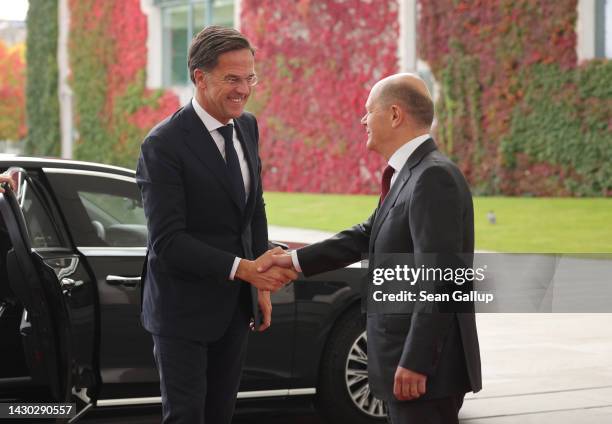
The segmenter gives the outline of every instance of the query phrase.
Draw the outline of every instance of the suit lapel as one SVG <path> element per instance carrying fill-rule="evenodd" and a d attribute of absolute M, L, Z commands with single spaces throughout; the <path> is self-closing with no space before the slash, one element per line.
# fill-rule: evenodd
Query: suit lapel
<path fill-rule="evenodd" d="M 194 154 L 211 172 L 233 200 L 237 207 L 242 211 L 244 210 L 244 201 L 240 202 L 238 196 L 230 186 L 230 176 L 225 162 L 217 146 L 209 132 L 201 120 L 197 115 L 190 101 L 182 110 L 183 127 L 188 133 L 186 139 L 186 143 L 188 147 Z"/>
<path fill-rule="evenodd" d="M 372 246 L 377 237 L 381 227 L 387 216 L 390 210 L 395 203 L 400 193 L 412 174 L 412 169 L 419 164 L 424 157 L 431 152 L 436 149 L 436 145 L 432 139 L 428 139 L 413 152 L 405 163 L 386 197 L 383 202 L 379 205 L 379 209 L 376 215 L 370 239 L 370 246 Z"/>

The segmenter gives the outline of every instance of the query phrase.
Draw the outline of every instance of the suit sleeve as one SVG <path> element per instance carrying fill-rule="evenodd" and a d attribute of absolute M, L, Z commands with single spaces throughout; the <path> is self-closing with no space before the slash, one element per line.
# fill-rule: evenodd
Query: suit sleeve
<path fill-rule="evenodd" d="M 136 179 L 142 195 L 149 235 L 149 247 L 165 266 L 198 276 L 226 280 L 230 274 L 235 255 L 211 246 L 192 236 L 186 229 L 186 200 L 181 161 L 171 142 L 158 136 L 149 136 L 143 142 L 137 168 Z"/>
<path fill-rule="evenodd" d="M 446 169 L 439 167 L 431 167 L 423 172 L 416 184 L 409 210 L 409 218 L 413 241 L 416 267 L 424 266 L 428 268 L 453 268 L 457 266 L 456 255 L 462 252 L 462 203 L 458 185 Z M 439 304 L 424 302 L 417 302 L 412 316 L 410 329 L 405 341 L 399 365 L 417 372 L 428 375 L 435 374 L 436 365 L 455 314 L 440 311 Z M 429 290 L 448 289 L 453 283 L 427 281 L 420 283 Z"/>
<path fill-rule="evenodd" d="M 361 260 L 367 256 L 371 231 L 376 214 L 376 209 L 373 214 L 364 222 L 341 232 L 328 239 L 308 246 L 300 249 L 297 252 L 299 263 L 304 275 L 308 276 L 332 270 L 346 266 Z"/>
<path fill-rule="evenodd" d="M 261 176 L 262 165 L 259 155 L 258 142 L 259 136 L 256 118 L 252 117 L 254 129 L 253 139 L 255 140 L 257 149 L 257 168 L 255 176 L 258 180 L 255 204 L 255 208 L 251 222 L 252 234 L 253 251 L 255 259 L 268 250 L 268 227 L 265 209 L 265 203 L 263 197 L 263 188 Z"/>

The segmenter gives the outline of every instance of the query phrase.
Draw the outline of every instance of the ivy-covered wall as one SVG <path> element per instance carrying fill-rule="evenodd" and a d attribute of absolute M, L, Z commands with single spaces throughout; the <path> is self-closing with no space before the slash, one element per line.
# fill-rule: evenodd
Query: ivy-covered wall
<path fill-rule="evenodd" d="M 543 195 L 612 195 L 612 97 L 612 65 L 609 60 L 577 64 L 575 31 L 577 0 L 542 1 L 538 0 L 419 0 L 418 43 L 421 57 L 428 62 L 439 85 L 436 136 L 442 147 L 460 164 L 476 194 Z M 365 133 L 359 122 L 370 86 L 380 78 L 397 71 L 398 1 L 377 2 L 361 0 L 241 0 L 241 29 L 257 47 L 256 66 L 261 79 L 248 106 L 259 118 L 266 190 L 360 193 L 378 193 L 382 160 L 365 149 Z M 145 89 L 147 21 L 140 8 L 140 0 L 70 0 L 71 23 L 69 44 L 77 131 L 76 158 L 133 166 L 143 137 L 152 126 L 179 107 L 177 97 L 166 91 Z M 28 91 L 28 116 L 30 151 L 39 154 L 59 154 L 56 51 L 57 0 L 31 0 L 28 21 L 29 38 L 38 40 L 35 47 L 28 48 Z"/>
<path fill-rule="evenodd" d="M 611 196 L 612 189 L 612 61 L 593 61 L 578 65 L 576 55 L 576 0 L 543 1 L 539 0 L 420 0 L 421 17 L 418 31 L 421 56 L 428 62 L 440 86 L 440 96 L 437 105 L 438 123 L 436 132 L 438 140 L 459 164 L 478 194 L 538 195 L 543 196 L 568 195 Z"/>
<path fill-rule="evenodd" d="M 69 46 L 72 77 L 71 84 L 74 94 L 76 128 L 78 135 L 75 151 L 75 158 L 114 164 L 134 168 L 142 139 L 153 126 L 178 108 L 178 99 L 169 91 L 147 89 L 145 85 L 147 52 L 146 46 L 147 34 L 146 18 L 140 8 L 140 0 L 69 0 L 71 24 Z"/>
<path fill-rule="evenodd" d="M 44 156 L 59 156 L 61 143 L 60 137 L 57 52 L 58 32 L 58 0 L 29 0 L 29 6 L 26 21 L 27 30 L 26 55 L 27 70 L 26 87 L 26 108 L 28 133 L 25 146 L 25 150 L 28 154 Z"/>
<path fill-rule="evenodd" d="M 258 118 L 265 190 L 352 193 L 374 193 L 379 191 L 380 174 L 384 166 L 380 158 L 365 149 L 366 133 L 359 121 L 364 112 L 364 106 L 370 87 L 382 77 L 397 71 L 398 5 L 396 1 L 330 0 L 323 1 L 293 0 L 242 0 L 241 29 L 256 47 L 256 67 L 260 80 L 249 106 Z"/>

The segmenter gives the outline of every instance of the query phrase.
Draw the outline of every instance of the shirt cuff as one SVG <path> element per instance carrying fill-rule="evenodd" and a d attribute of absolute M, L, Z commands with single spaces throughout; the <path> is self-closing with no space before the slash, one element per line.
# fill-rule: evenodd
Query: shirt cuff
<path fill-rule="evenodd" d="M 293 266 L 297 272 L 302 272 L 301 266 L 300 266 L 297 253 L 297 250 L 293 250 L 292 252 L 291 250 L 291 257 L 293 265 Z"/>
<path fill-rule="evenodd" d="M 232 268 L 229 276 L 229 280 L 233 281 L 235 279 L 235 275 L 236 273 L 241 260 L 241 258 L 237 257 L 234 260 Z"/>

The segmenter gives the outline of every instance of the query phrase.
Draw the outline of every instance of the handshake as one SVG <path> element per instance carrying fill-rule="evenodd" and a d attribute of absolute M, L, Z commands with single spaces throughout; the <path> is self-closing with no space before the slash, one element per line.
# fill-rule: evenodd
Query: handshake
<path fill-rule="evenodd" d="M 248 282 L 258 289 L 274 292 L 285 286 L 288 283 L 297 278 L 297 273 L 293 266 L 291 255 L 287 253 L 279 247 L 267 251 L 255 260 L 251 260 L 241 259 L 235 277 L 241 280 Z"/>

